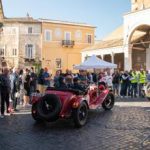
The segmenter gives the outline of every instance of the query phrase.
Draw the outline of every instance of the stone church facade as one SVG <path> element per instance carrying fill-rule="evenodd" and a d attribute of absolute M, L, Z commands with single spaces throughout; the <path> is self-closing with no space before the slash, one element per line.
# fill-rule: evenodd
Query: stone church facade
<path fill-rule="evenodd" d="M 138 70 L 141 69 L 145 69 L 150 70 L 150 18 L 150 4 L 149 0 L 131 0 L 131 12 L 127 13 L 123 16 L 124 20 L 124 21 L 122 26 L 118 28 L 105 38 L 100 41 L 93 46 L 85 49 L 82 52 L 82 61 L 84 61 L 86 57 L 88 57 L 94 54 L 103 59 L 117 64 L 119 70 L 129 70 L 134 69 Z"/>

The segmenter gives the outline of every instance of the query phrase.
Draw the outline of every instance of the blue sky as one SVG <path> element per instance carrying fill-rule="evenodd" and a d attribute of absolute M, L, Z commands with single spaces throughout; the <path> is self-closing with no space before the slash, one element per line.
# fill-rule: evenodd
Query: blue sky
<path fill-rule="evenodd" d="M 36 18 L 45 18 L 58 20 L 62 20 L 85 23 L 91 24 L 97 27 L 96 32 L 96 39 L 100 39 L 104 37 L 116 28 L 122 24 L 123 24 L 123 14 L 130 11 L 131 3 L 130 5 L 130 0 L 2 0 L 3 3 L 4 13 L 6 17 L 22 17 L 26 16 L 27 12 L 33 17 Z"/>

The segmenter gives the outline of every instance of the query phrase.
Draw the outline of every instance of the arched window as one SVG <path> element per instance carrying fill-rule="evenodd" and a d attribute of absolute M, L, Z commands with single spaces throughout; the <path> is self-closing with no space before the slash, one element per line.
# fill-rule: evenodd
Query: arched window
<path fill-rule="evenodd" d="M 30 59 L 34 59 L 34 48 L 32 44 L 27 44 L 25 47 L 25 58 Z"/>

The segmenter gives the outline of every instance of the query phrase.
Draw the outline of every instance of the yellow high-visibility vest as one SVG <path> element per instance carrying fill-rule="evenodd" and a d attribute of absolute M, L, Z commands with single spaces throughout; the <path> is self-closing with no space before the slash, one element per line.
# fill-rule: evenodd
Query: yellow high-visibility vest
<path fill-rule="evenodd" d="M 146 83 L 146 73 L 145 72 L 143 73 L 140 72 L 139 75 L 139 83 L 143 83 L 142 84 Z"/>
<path fill-rule="evenodd" d="M 131 79 L 131 83 L 137 83 L 138 82 L 138 78 L 137 73 L 133 73 L 132 71 L 132 77 L 134 78 Z"/>

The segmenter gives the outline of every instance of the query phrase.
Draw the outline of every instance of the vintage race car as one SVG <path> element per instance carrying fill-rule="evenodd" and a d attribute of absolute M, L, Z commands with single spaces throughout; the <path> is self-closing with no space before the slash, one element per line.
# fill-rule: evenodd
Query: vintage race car
<path fill-rule="evenodd" d="M 105 110 L 109 110 L 113 108 L 115 100 L 113 93 L 108 89 L 103 86 L 99 86 L 91 85 L 93 86 L 89 86 L 88 90 L 84 91 L 85 92 L 81 91 L 72 89 L 62 89 L 48 88 L 45 93 L 44 95 L 37 93 L 33 94 L 32 99 L 32 117 L 37 121 L 46 121 L 50 122 L 55 121 L 60 118 L 72 118 L 74 122 L 76 127 L 79 127 L 84 126 L 87 120 L 88 114 L 89 109 L 96 109 L 102 106 Z"/>

